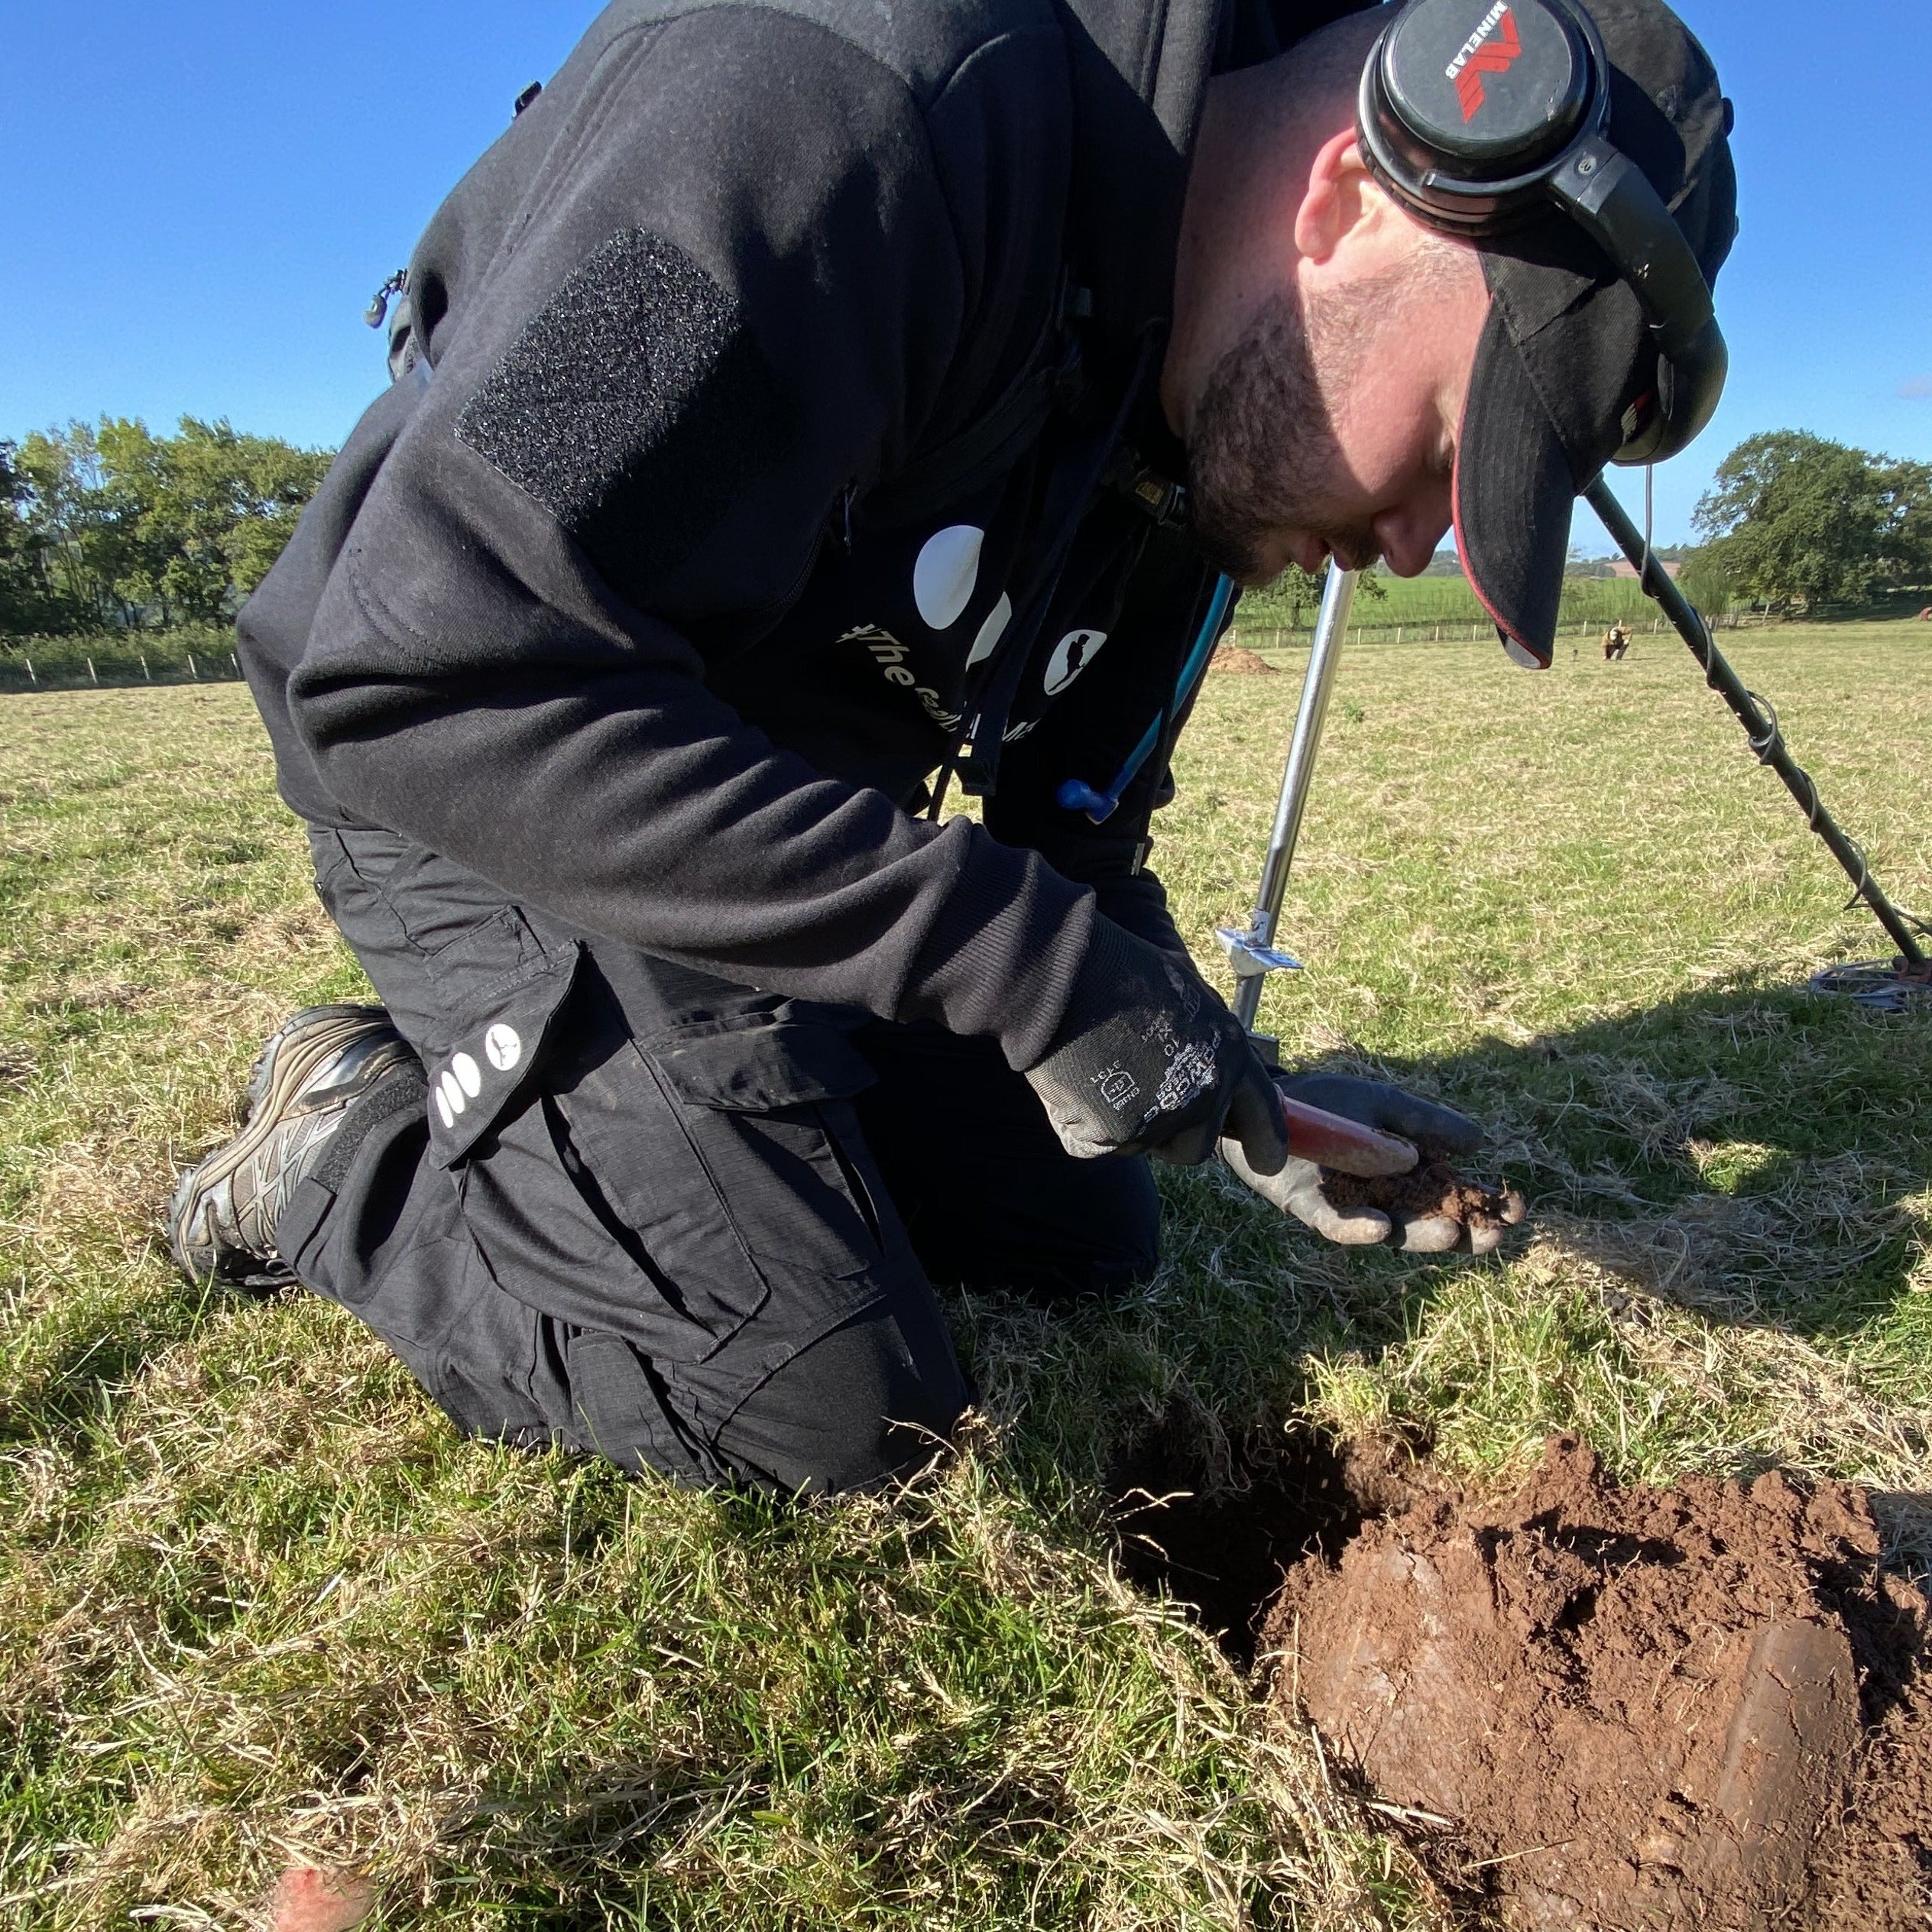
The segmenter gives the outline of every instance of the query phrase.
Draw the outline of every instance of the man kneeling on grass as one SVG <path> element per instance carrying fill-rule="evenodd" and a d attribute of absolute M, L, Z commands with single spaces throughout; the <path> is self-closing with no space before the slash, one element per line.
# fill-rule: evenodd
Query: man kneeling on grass
<path fill-rule="evenodd" d="M 462 1428 L 518 1444 L 569 1444 L 689 1481 L 837 1491 L 877 1482 L 927 1456 L 969 1399 L 932 1283 L 995 1284 L 1053 1297 L 1120 1292 L 1155 1268 L 1159 1209 L 1147 1160 L 1224 1158 L 1262 1195 L 1335 1240 L 1447 1247 L 1459 1225 L 1338 1207 L 1287 1146 L 1276 1081 L 1188 957 L 1146 860 L 1190 692 L 1180 667 L 1227 618 L 1218 573 L 1249 584 L 1326 559 L 1419 572 L 1454 520 L 1470 578 L 1519 663 L 1548 662 L 1574 494 L 1611 459 L 1669 452 L 1707 417 L 1723 370 L 1707 290 L 1735 232 L 1727 108 L 1703 51 L 1658 0 L 1429 0 L 1357 11 L 1337 0 L 959 0 L 887 9 L 848 0 L 619 0 L 452 195 L 417 249 L 391 336 L 393 384 L 366 415 L 242 624 L 242 653 L 290 804 L 309 824 L 320 894 L 384 1003 L 300 1013 L 264 1051 L 245 1132 L 184 1178 L 171 1214 L 174 1253 L 195 1276 L 304 1283 L 366 1321 Z M 1467 1150 L 1473 1123 L 1373 1082 L 1279 1083 L 1408 1139 Z M 1101 823 L 1058 795 L 1120 770 L 1152 725 L 1156 745 Z M 951 779 L 984 800 L 984 825 L 942 815 Z"/>

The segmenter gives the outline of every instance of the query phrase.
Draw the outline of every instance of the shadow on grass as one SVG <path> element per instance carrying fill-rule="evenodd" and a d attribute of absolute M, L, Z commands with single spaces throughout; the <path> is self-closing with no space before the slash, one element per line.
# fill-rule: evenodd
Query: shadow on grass
<path fill-rule="evenodd" d="M 1684 994 L 1663 1003 L 1519 1044 L 1492 1039 L 1454 1057 L 1385 1062 L 1389 1075 L 1460 1104 L 1490 1126 L 1493 1149 L 1538 1215 L 1561 1217 L 1564 1239 L 1603 1266 L 1717 1318 L 1763 1323 L 1823 1340 L 1862 1330 L 1909 1293 L 1927 1227 L 1911 1203 L 1932 1188 L 1932 997 L 1896 1016 L 1800 988 L 1741 984 Z"/>

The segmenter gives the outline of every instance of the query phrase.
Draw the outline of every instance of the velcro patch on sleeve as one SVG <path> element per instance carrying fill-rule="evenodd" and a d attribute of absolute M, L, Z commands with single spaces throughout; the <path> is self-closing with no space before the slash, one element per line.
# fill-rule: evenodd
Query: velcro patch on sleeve
<path fill-rule="evenodd" d="M 662 575 L 682 561 L 725 510 L 748 460 L 783 439 L 787 413 L 776 378 L 747 327 L 737 299 L 686 252 L 664 238 L 634 229 L 618 234 L 585 261 L 527 325 L 494 373 L 462 410 L 457 436 L 554 517 L 621 596 L 645 606 Z"/>

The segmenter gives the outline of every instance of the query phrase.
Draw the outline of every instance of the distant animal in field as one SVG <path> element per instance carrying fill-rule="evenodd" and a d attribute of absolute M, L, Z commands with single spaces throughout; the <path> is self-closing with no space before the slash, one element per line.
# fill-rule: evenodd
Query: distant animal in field
<path fill-rule="evenodd" d="M 1625 656 L 1633 635 L 1630 627 L 1619 621 L 1613 624 L 1604 634 L 1603 640 L 1603 655 L 1606 661 L 1620 660 Z"/>

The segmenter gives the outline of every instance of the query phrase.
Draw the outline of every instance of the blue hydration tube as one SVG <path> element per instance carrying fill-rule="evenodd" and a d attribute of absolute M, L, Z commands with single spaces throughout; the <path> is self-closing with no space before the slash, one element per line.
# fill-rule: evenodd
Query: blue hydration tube
<path fill-rule="evenodd" d="M 1066 810 L 1084 812 L 1095 825 L 1104 824 L 1117 808 L 1122 796 L 1156 749 L 1169 718 L 1185 708 L 1205 671 L 1236 590 L 1233 581 L 1224 574 L 1219 578 L 1202 627 L 1179 676 L 1172 707 L 1154 720 L 1105 793 L 1098 792 L 1082 780 L 1070 779 L 1062 783 L 1056 795 L 1058 803 Z"/>

